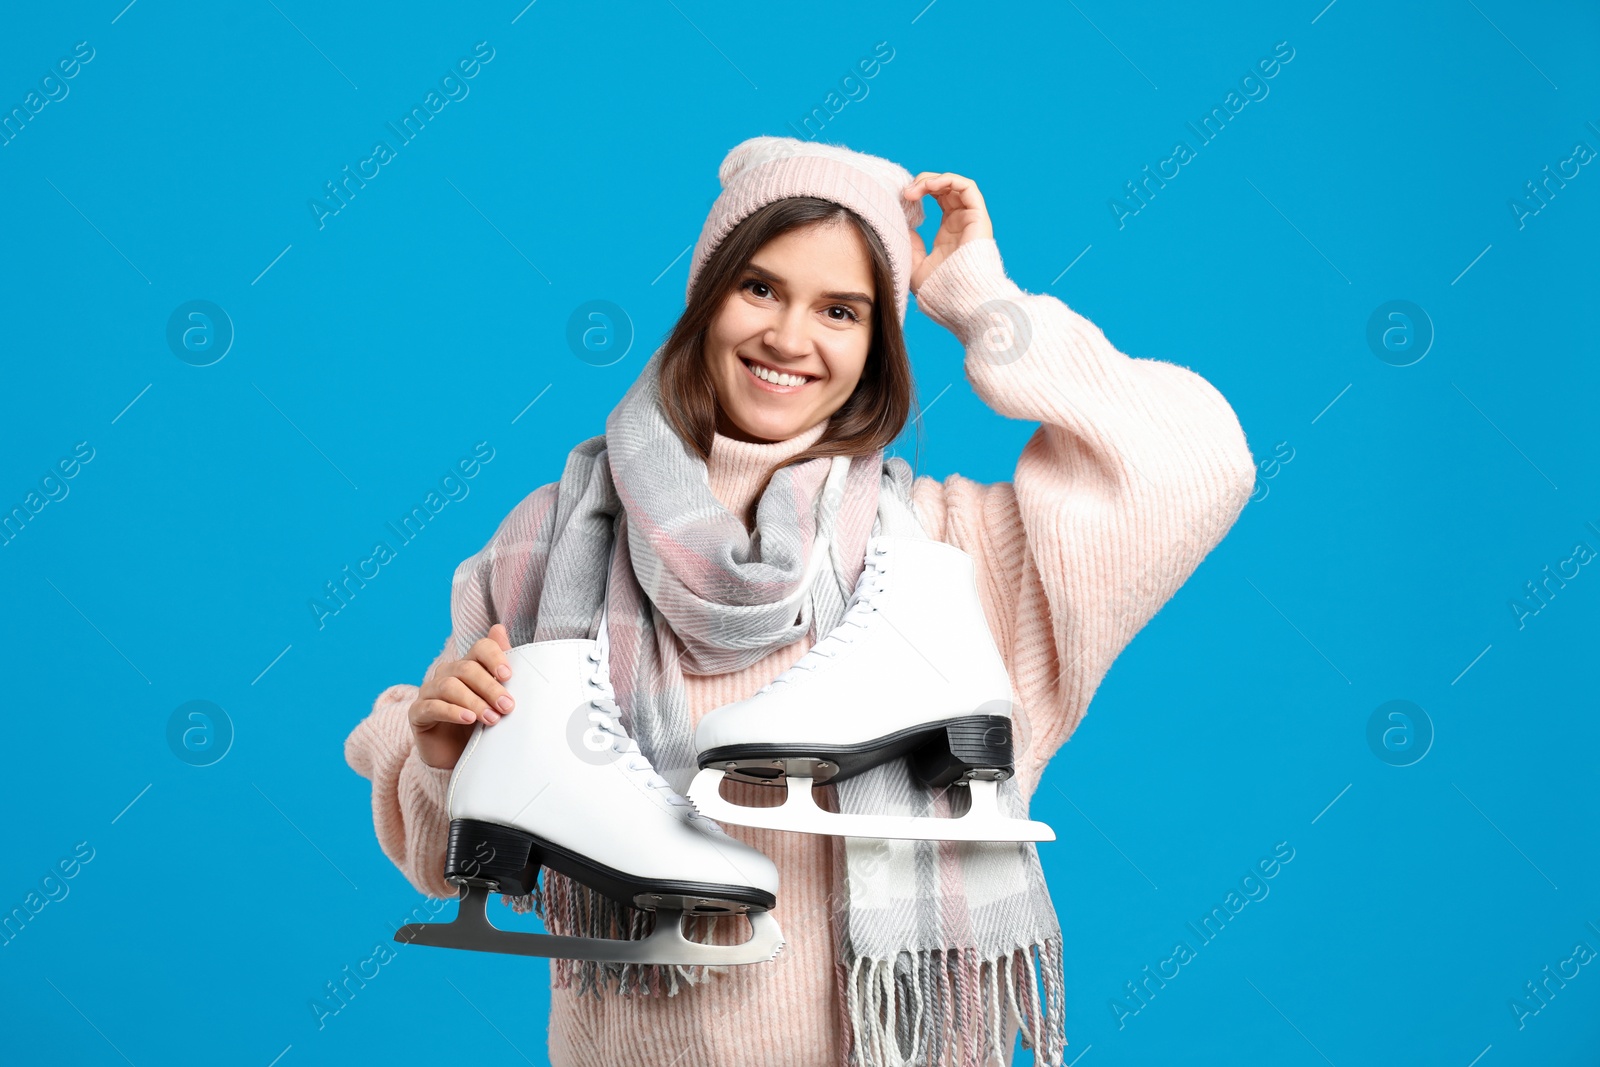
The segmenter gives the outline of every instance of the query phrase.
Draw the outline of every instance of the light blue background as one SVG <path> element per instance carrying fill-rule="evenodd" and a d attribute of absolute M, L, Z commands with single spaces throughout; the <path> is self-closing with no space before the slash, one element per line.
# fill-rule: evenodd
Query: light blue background
<path fill-rule="evenodd" d="M 691 1 L 320 6 L 297 0 L 212 4 L 112 0 L 13 9 L 0 36 L 0 108 L 9 113 L 80 40 L 96 55 L 0 153 L 5 219 L 1 504 L 9 511 L 82 440 L 95 456 L 0 553 L 10 704 L 0 908 L 12 909 L 82 840 L 95 856 L 0 954 L 7 1059 L 81 1064 L 545 1062 L 546 964 L 407 946 L 319 1031 L 309 1004 L 421 903 L 373 839 L 368 784 L 344 765 L 341 742 L 386 685 L 418 681 L 447 634 L 450 573 L 607 413 L 681 310 L 689 257 L 727 148 L 750 135 L 786 133 L 883 40 L 895 54 L 820 137 L 981 184 L 1011 278 L 1071 303 L 1126 353 L 1192 366 L 1233 403 L 1263 466 L 1256 496 L 1228 537 L 1116 661 L 1077 733 L 1052 762 L 1033 808 L 1060 836 L 1040 851 L 1066 934 L 1069 1054 L 1083 1064 L 1592 1064 L 1600 1050 L 1600 966 L 1587 965 L 1521 1026 L 1510 1002 L 1582 942 L 1600 950 L 1594 647 L 1600 580 L 1587 565 L 1520 628 L 1510 603 L 1581 544 L 1600 549 L 1595 426 L 1594 257 L 1600 170 L 1589 164 L 1520 228 L 1508 202 L 1581 143 L 1600 150 L 1594 6 L 1475 0 L 1438 4 L 996 5 L 957 1 L 795 7 Z M 1033 426 L 1000 419 L 970 392 L 955 339 L 914 309 L 907 324 L 927 426 L 918 473 L 1006 480 Z M 481 40 L 496 51 L 469 87 L 320 231 L 308 203 Z M 307 604 L 483 439 L 496 458 L 322 630 Z M 1121 230 L 1107 204 L 1284 40 L 1295 58 Z M 1111 1004 L 1281 841 L 1295 856 L 1217 939 L 1121 1026 Z M 625 359 L 596 369 L 567 347 L 567 317 L 591 298 L 624 307 L 637 334 Z M 168 315 L 196 298 L 221 305 L 237 332 L 226 358 L 197 369 L 167 348 Z M 1366 344 L 1369 315 L 1396 298 L 1424 308 L 1437 337 L 1420 363 L 1392 367 Z M 191 699 L 223 707 L 236 735 L 223 760 L 197 769 L 168 748 L 167 720 Z M 1418 704 L 1436 736 L 1420 763 L 1391 767 L 1368 746 L 1367 721 L 1390 699 Z"/>

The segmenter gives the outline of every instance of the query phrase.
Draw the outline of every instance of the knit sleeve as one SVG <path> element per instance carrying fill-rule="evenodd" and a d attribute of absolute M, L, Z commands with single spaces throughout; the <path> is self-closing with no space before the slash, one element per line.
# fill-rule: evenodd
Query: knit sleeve
<path fill-rule="evenodd" d="M 975 392 L 999 415 L 1040 424 L 1021 452 L 1012 482 L 981 484 L 959 475 L 917 478 L 913 497 L 929 533 L 972 554 L 989 623 L 1011 672 L 1022 713 L 1017 722 L 1017 774 L 1030 795 L 1048 761 L 1073 732 L 1114 659 L 1228 532 L 1253 490 L 1256 466 L 1232 407 L 1205 378 L 1178 364 L 1123 355 L 1109 343 L 1100 329 L 1052 295 L 1027 293 L 1008 279 L 993 238 L 963 244 L 924 281 L 917 294 L 919 307 L 957 336 L 965 348 L 964 371 Z"/>
<path fill-rule="evenodd" d="M 372 815 L 381 850 L 417 890 L 433 897 L 455 897 L 457 891 L 443 880 L 448 823 L 445 798 L 452 771 L 428 766 L 420 757 L 407 715 L 421 688 L 417 685 L 399 684 L 390 686 L 379 695 L 370 714 L 358 724 L 345 740 L 345 758 L 351 768 L 372 782 Z M 424 677 L 425 682 L 449 656 L 448 644 Z"/>
<path fill-rule="evenodd" d="M 449 820 L 446 799 L 452 770 L 431 767 L 422 761 L 407 715 L 420 692 L 420 685 L 396 684 L 379 693 L 370 714 L 357 725 L 344 742 L 348 766 L 372 782 L 373 825 L 382 850 L 416 889 L 433 897 L 456 897 L 457 891 L 443 880 Z M 424 685 L 448 661 L 459 658 L 497 622 L 506 622 L 515 645 L 522 636 L 521 621 L 531 618 L 541 586 L 529 578 L 529 562 L 547 546 L 549 518 L 558 485 L 552 482 L 529 495 L 504 519 L 486 546 L 455 568 L 450 596 L 452 633 L 422 679 Z"/>

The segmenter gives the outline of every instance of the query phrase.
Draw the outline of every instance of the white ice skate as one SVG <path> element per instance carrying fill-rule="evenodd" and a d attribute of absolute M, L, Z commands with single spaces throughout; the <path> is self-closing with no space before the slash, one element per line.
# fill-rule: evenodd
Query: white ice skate
<path fill-rule="evenodd" d="M 400 942 L 534 956 L 645 964 L 712 965 L 756 963 L 774 958 L 784 941 L 771 912 L 778 886 L 777 868 L 766 855 L 728 835 L 670 787 L 621 728 L 609 676 L 604 622 L 599 639 L 554 640 L 521 645 L 507 653 L 513 676 L 504 684 L 516 706 L 496 724 L 476 728 L 452 775 L 448 795 L 450 823 L 445 879 L 465 889 L 454 922 L 405 924 L 395 934 Z M 541 866 L 556 870 L 616 900 L 657 913 L 654 931 L 640 941 L 504 931 L 490 924 L 485 905 L 493 892 L 517 895 L 534 892 Z M 680 919 L 684 915 L 747 915 L 752 936 L 739 945 L 705 945 L 683 937 Z"/>
<path fill-rule="evenodd" d="M 811 833 L 874 838 L 985 841 L 1050 841 L 1056 836 L 1045 823 L 1009 817 L 999 809 L 998 782 L 1013 775 L 1011 688 L 1006 668 L 988 628 L 977 590 L 973 560 L 966 552 L 939 541 L 878 534 L 869 540 L 864 568 L 842 620 L 791 667 L 746 700 L 712 710 L 699 722 L 695 739 L 700 769 L 688 792 L 699 812 L 728 823 Z M 844 780 L 902 755 L 910 760 L 914 778 L 932 789 L 961 784 L 970 795 L 967 810 L 957 817 L 829 812 L 815 804 L 813 786 Z M 761 807 L 732 804 L 719 793 L 723 777 L 775 786 L 787 783 L 788 794 L 781 805 Z"/>

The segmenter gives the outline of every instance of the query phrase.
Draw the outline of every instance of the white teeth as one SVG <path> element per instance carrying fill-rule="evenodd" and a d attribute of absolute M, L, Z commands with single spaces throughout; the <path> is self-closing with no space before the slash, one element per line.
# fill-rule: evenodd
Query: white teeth
<path fill-rule="evenodd" d="M 767 381 L 784 386 L 797 386 L 808 380 L 805 376 L 792 375 L 771 371 L 761 365 L 752 363 L 745 364 L 755 375 Z"/>

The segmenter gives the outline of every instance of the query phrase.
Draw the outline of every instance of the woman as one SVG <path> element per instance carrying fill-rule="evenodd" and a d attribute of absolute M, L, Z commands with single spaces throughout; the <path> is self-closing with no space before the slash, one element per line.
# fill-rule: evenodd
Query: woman
<path fill-rule="evenodd" d="M 760 136 L 735 147 L 719 169 L 723 187 L 695 247 L 685 313 L 607 422 L 607 434 L 575 449 L 563 479 L 531 493 L 455 576 L 452 637 L 420 685 L 390 686 L 345 743 L 348 763 L 373 782 L 374 823 L 383 849 L 417 889 L 439 898 L 457 895 L 441 877 L 447 825 L 444 789 L 475 724 L 509 715 L 505 651 L 526 641 L 590 635 L 587 609 L 556 620 L 548 575 L 585 569 L 550 559 L 593 540 L 613 549 L 605 596 L 617 695 L 641 748 L 680 791 L 693 771 L 689 734 L 706 712 L 752 696 L 811 649 L 864 569 L 863 546 L 895 499 L 909 503 L 925 534 L 973 557 L 984 614 L 1012 679 L 1017 742 L 1015 785 L 1025 807 L 1049 759 L 1072 732 L 1113 659 L 1229 529 L 1254 487 L 1254 462 L 1234 413 L 1214 387 L 1185 367 L 1120 354 L 1096 327 L 1052 296 L 1026 293 L 1006 277 L 983 198 L 972 180 L 949 172 L 912 175 L 893 163 L 835 146 Z M 1040 1063 L 1063 1063 L 1060 939 L 1032 845 L 1019 846 L 1009 881 L 974 884 L 964 854 L 947 844 L 912 841 L 937 895 L 906 901 L 901 949 L 867 948 L 871 897 L 892 881 L 856 840 L 728 825 L 727 833 L 770 856 L 780 874 L 775 916 L 788 942 L 775 960 L 692 977 L 636 975 L 631 983 L 559 960 L 554 963 L 550 1055 L 554 1065 L 1008 1063 L 1018 1028 Z M 965 373 L 979 396 L 1002 416 L 1038 422 L 1009 483 L 918 477 L 883 451 L 903 429 L 912 407 L 912 380 L 901 329 L 909 296 L 965 345 Z M 721 643 L 698 612 L 796 602 L 757 642 Z M 545 925 L 569 926 L 601 902 L 546 871 Z M 854 456 L 841 501 L 819 501 L 823 479 L 836 456 Z M 827 532 L 833 564 L 805 589 L 806 553 Z M 928 194 L 943 213 L 931 251 L 915 232 Z M 759 788 L 728 782 L 728 799 L 749 804 Z"/>

